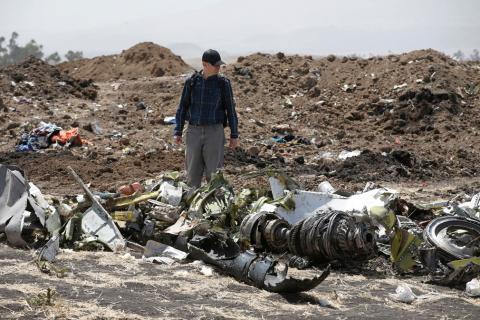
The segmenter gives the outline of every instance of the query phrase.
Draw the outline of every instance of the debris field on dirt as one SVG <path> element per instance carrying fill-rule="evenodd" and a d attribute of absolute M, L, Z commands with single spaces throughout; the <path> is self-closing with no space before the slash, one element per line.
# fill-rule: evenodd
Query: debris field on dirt
<path fill-rule="evenodd" d="M 85 251 L 111 251 L 110 255 L 124 257 L 124 265 L 142 263 L 142 268 L 161 269 L 190 266 L 206 278 L 219 277 L 245 284 L 251 298 L 264 293 L 301 297 L 320 294 L 326 289 L 339 274 L 379 277 L 392 281 L 382 296 L 389 308 L 417 312 L 430 301 L 448 296 L 461 296 L 471 315 L 478 309 L 480 262 L 480 192 L 477 164 L 479 149 L 480 64 L 460 62 L 431 49 L 371 58 L 329 56 L 317 59 L 310 56 L 256 53 L 239 59 L 221 70 L 233 83 L 242 146 L 226 152 L 225 167 L 196 191 L 184 184 L 184 148 L 172 144 L 172 122 L 184 83 L 192 69 L 169 50 L 152 43 L 141 43 L 117 55 L 87 59 L 52 66 L 34 58 L 0 70 L 0 239 L 13 248 L 29 248 L 34 256 L 33 263 L 42 279 L 75 278 L 78 272 L 65 262 L 65 255 Z M 52 310 L 57 294 L 49 289 L 26 300 L 28 305 Z M 324 315 L 340 316 L 348 307 L 316 299 L 313 305 L 330 308 Z M 11 302 L 12 315 L 33 315 Z M 414 287 L 416 282 L 428 284 L 429 292 Z M 310 303 L 297 309 L 309 313 Z M 259 317 L 260 312 L 240 317 Z M 214 310 L 212 314 L 230 317 Z"/>

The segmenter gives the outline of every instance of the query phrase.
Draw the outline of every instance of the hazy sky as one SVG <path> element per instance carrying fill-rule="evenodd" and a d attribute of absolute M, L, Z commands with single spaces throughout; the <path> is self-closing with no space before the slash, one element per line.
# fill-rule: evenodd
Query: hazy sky
<path fill-rule="evenodd" d="M 332 53 L 338 54 L 403 52 L 415 49 L 432 48 L 449 53 L 461 49 L 469 54 L 473 48 L 480 48 L 480 0 L 470 0 L 288 0 L 155 0 L 0 0 L 0 34 L 8 39 L 12 31 L 18 31 L 21 44 L 33 38 L 43 45 L 46 53 L 57 51 L 63 53 L 70 49 L 83 51 L 86 56 L 115 53 L 142 41 L 151 41 L 187 53 L 185 42 L 193 44 L 202 49 L 212 47 L 234 55 L 257 51 L 297 53 L 320 55 Z"/>

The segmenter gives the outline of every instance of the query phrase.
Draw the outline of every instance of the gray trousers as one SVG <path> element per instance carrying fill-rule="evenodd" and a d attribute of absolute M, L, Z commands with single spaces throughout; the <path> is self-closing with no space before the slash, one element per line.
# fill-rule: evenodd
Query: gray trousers
<path fill-rule="evenodd" d="M 186 152 L 185 150 L 186 158 L 187 182 L 189 186 L 196 188 L 200 187 L 203 175 L 206 175 L 207 182 L 210 178 L 211 174 L 215 172 L 218 168 L 222 168 L 224 160 L 224 153 L 225 137 L 223 124 L 219 124 L 215 125 L 199 126 L 188 125 L 186 129 L 185 136 Z"/>

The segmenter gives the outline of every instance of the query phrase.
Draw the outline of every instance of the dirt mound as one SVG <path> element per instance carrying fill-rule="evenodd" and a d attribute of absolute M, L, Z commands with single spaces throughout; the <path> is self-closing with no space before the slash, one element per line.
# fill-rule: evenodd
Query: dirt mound
<path fill-rule="evenodd" d="M 239 58 L 239 62 L 227 67 L 226 73 L 233 78 L 237 86 L 237 95 L 253 110 L 261 106 L 261 112 L 273 113 L 277 122 L 303 123 L 307 122 L 309 128 L 330 129 L 334 131 L 367 122 L 375 121 L 380 128 L 400 133 L 410 130 L 414 132 L 429 130 L 433 130 L 435 118 L 443 118 L 439 114 L 443 114 L 448 117 L 461 115 L 472 104 L 478 101 L 478 97 L 470 96 L 465 89 L 472 85 L 479 85 L 480 79 L 476 70 L 465 64 L 460 64 L 448 57 L 433 50 L 421 50 L 399 55 L 394 55 L 364 59 L 356 57 L 340 57 L 330 56 L 317 60 L 310 57 L 258 54 Z M 413 128 L 405 131 L 411 124 Z M 258 118 L 255 113 L 252 118 Z"/>
<path fill-rule="evenodd" d="M 30 58 L 19 64 L 8 66 L 0 70 L 0 90 L 5 94 L 9 92 L 15 97 L 25 97 L 27 100 L 35 97 L 51 100 L 56 98 L 72 96 L 79 98 L 94 99 L 97 97 L 97 91 L 91 80 L 77 80 L 62 72 L 56 67 L 48 64 L 41 60 L 30 56 Z"/>
<path fill-rule="evenodd" d="M 445 121 L 455 122 L 457 118 L 465 116 L 479 100 L 478 94 L 472 94 L 468 88 L 480 86 L 480 77 L 477 68 L 456 61 L 434 50 L 420 50 L 404 54 L 364 59 L 356 57 L 341 57 L 330 56 L 317 60 L 311 57 L 259 54 L 239 58 L 238 63 L 227 67 L 226 74 L 231 77 L 235 86 L 240 106 L 245 106 L 251 113 L 247 115 L 253 119 L 271 119 L 275 123 L 288 123 L 292 126 L 319 130 L 332 133 L 334 137 L 341 131 L 348 131 L 344 138 L 348 139 L 351 133 L 358 138 L 358 133 L 378 131 L 389 134 L 416 133 L 422 132 L 428 134 Z M 253 125 L 251 130 L 260 130 Z"/>
<path fill-rule="evenodd" d="M 117 55 L 102 56 L 91 59 L 84 59 L 72 62 L 66 62 L 59 65 L 61 69 L 78 78 L 90 78 L 96 81 L 105 81 L 113 79 L 134 79 L 142 77 L 154 77 L 178 75 L 186 72 L 192 69 L 180 57 L 174 54 L 168 49 L 160 46 L 151 42 L 144 42 L 136 45 L 128 49 Z"/>
<path fill-rule="evenodd" d="M 370 58 L 330 56 L 316 60 L 310 56 L 287 56 L 281 53 L 274 55 L 259 53 L 239 58 L 237 63 L 227 66 L 225 72 L 232 80 L 238 103 L 242 133 L 257 140 L 257 144 L 269 147 L 260 148 L 260 155 L 295 159 L 303 155 L 306 163 L 315 163 L 318 152 L 328 151 L 337 152 L 346 149 L 368 149 L 379 155 L 383 150 L 402 149 L 409 150 L 425 163 L 442 159 L 442 165 L 428 170 L 451 174 L 457 170 L 462 174 L 475 175 L 474 163 L 470 157 L 480 152 L 472 146 L 478 138 L 477 128 L 480 121 L 475 108 L 480 105 L 480 79 L 479 66 L 458 62 L 439 52 L 430 49 L 409 52 L 404 54 Z M 291 143 L 270 145 L 274 127 L 287 124 L 289 134 L 313 143 L 309 145 Z M 420 170 L 409 170 L 409 177 L 423 178 L 430 175 Z M 384 176 L 385 171 L 365 170 L 377 176 Z M 468 150 L 469 156 L 464 158 L 459 150 Z M 379 157 L 382 164 L 389 157 Z M 349 161 L 359 161 L 364 158 L 353 158 Z M 290 160 L 291 166 L 299 164 Z"/>
<path fill-rule="evenodd" d="M 399 181 L 411 178 L 423 180 L 431 179 L 434 174 L 437 174 L 437 178 L 442 178 L 444 175 L 438 175 L 438 172 L 442 172 L 443 166 L 437 161 L 426 161 L 415 157 L 415 155 L 405 150 L 394 150 L 388 154 L 386 153 L 373 152 L 367 149 L 357 157 L 350 158 L 336 164 L 332 175 L 341 180 L 355 182 L 380 181 Z"/>
<path fill-rule="evenodd" d="M 414 182 L 477 177 L 480 152 L 480 118 L 477 111 L 480 106 L 480 64 L 460 63 L 434 50 L 420 50 L 404 54 L 369 58 L 329 56 L 318 60 L 308 56 L 258 54 L 242 57 L 222 70 L 231 80 L 236 100 L 239 118 L 242 150 L 227 152 L 225 164 L 228 177 L 237 188 L 248 185 L 267 186 L 267 179 L 249 179 L 243 173 L 258 170 L 280 169 L 314 189 L 324 179 L 355 190 L 368 181 Z M 72 150 L 79 174 L 103 187 L 151 176 L 166 168 L 184 168 L 184 152 L 171 144 L 173 127 L 163 124 L 164 117 L 175 115 L 185 76 L 151 77 L 98 83 L 98 96 L 94 104 L 68 96 L 50 101 L 34 101 L 30 103 L 17 103 L 9 96 L 2 96 L 6 111 L 0 111 L 0 152 L 11 153 L 25 126 L 37 124 L 40 120 L 55 123 L 64 128 L 81 127 L 83 136 L 93 145 Z M 38 162 L 29 157 L 15 158 L 4 156 L 4 162 L 18 163 L 27 168 L 35 183 L 57 190 L 54 180 L 63 161 L 38 171 Z M 95 173 L 114 159 L 118 159 L 107 175 L 99 177 Z M 361 155 L 343 160 L 340 156 L 343 150 L 360 151 Z M 157 155 L 164 157 L 164 166 L 154 164 Z M 100 133 L 94 133 L 97 126 L 102 129 Z M 37 100 L 45 100 L 45 95 L 40 95 Z"/>

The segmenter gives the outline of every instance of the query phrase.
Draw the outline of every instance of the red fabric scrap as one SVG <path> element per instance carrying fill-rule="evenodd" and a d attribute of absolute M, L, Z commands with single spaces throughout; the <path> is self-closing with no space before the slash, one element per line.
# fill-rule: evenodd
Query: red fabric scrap
<path fill-rule="evenodd" d="M 72 146 L 82 146 L 86 141 L 81 139 L 81 138 L 78 132 L 78 128 L 72 128 L 74 129 L 66 130 L 61 130 L 56 134 L 51 137 L 52 144 L 53 143 L 58 142 L 59 144 L 64 145 L 68 143 Z"/>

